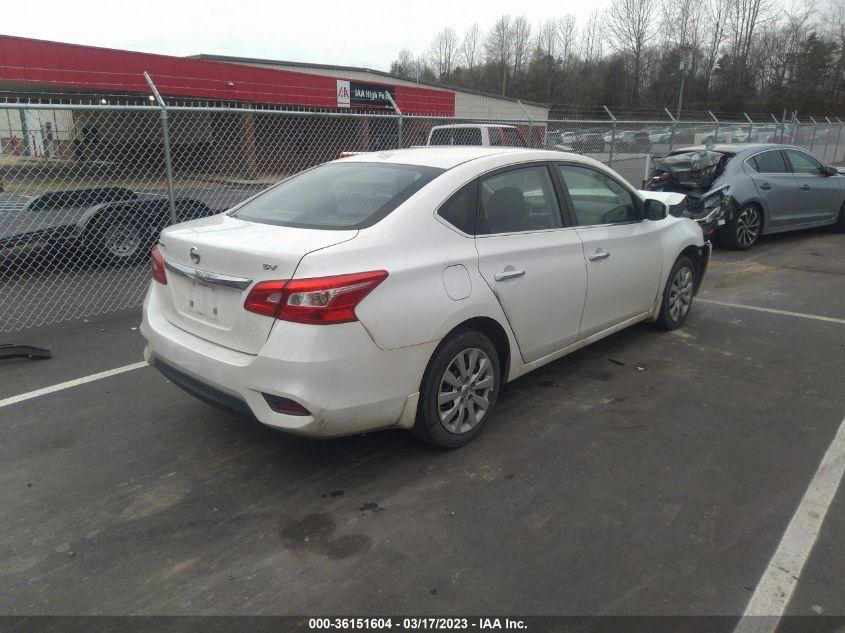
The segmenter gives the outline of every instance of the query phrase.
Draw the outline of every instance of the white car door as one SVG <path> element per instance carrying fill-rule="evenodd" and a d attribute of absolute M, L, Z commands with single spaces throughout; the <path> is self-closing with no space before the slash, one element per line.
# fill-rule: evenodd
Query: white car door
<path fill-rule="evenodd" d="M 580 328 L 580 338 L 585 338 L 653 309 L 659 288 L 662 271 L 662 249 L 660 243 L 660 227 L 657 223 L 642 219 L 633 193 L 625 186 L 604 172 L 590 167 L 572 164 L 558 164 L 556 168 L 567 196 L 577 232 L 583 243 L 588 277 L 588 293 Z"/>
<path fill-rule="evenodd" d="M 564 226 L 549 164 L 542 163 L 500 170 L 480 180 L 476 237 L 480 272 L 498 299 L 517 340 L 523 361 L 530 362 L 560 349 L 577 340 L 587 287 L 587 276 L 582 244 L 575 230 Z"/>

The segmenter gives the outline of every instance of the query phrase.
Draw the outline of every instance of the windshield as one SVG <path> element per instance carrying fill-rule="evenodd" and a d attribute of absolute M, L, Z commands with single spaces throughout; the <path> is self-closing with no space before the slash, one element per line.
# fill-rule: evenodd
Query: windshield
<path fill-rule="evenodd" d="M 378 222 L 444 170 L 431 167 L 380 163 L 338 162 L 325 164 L 293 177 L 268 190 L 243 206 L 233 214 L 240 219 L 263 223 L 303 228 L 328 229 L 354 229 L 365 228 Z"/>

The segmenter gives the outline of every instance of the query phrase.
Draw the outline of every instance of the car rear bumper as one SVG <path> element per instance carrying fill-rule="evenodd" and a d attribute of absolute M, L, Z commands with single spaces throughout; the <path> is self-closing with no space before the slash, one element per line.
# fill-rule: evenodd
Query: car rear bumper
<path fill-rule="evenodd" d="M 358 433 L 393 426 L 408 428 L 413 425 L 420 381 L 436 342 L 390 350 L 379 349 L 359 322 L 325 326 L 314 326 L 279 321 L 275 323 L 266 343 L 257 355 L 247 354 L 218 345 L 187 332 L 167 321 L 158 304 L 159 299 L 153 286 L 145 299 L 141 331 L 147 342 L 145 358 L 176 385 L 210 404 L 253 416 L 265 425 L 302 435 L 328 437 Z M 309 415 L 295 415 L 279 413 L 270 408 L 265 395 L 290 399 L 304 407 Z"/>

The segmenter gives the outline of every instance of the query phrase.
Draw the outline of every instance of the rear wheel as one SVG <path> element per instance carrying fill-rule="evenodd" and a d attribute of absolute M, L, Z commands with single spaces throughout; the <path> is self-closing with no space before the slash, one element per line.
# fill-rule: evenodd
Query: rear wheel
<path fill-rule="evenodd" d="M 687 256 L 681 256 L 675 263 L 670 273 L 664 290 L 660 313 L 656 323 L 663 329 L 672 330 L 681 326 L 686 319 L 692 306 L 696 284 L 696 270 L 692 261 Z"/>
<path fill-rule="evenodd" d="M 415 436 L 428 443 L 445 448 L 457 448 L 470 442 L 480 433 L 493 411 L 499 392 L 501 377 L 499 356 L 494 345 L 488 337 L 476 330 L 463 330 L 452 334 L 439 345 L 428 365 L 421 386 L 416 421 L 412 431 Z"/>
<path fill-rule="evenodd" d="M 741 208 L 731 221 L 719 231 L 720 242 L 725 246 L 734 250 L 748 250 L 757 242 L 762 228 L 762 217 L 759 208 L 753 205 L 749 205 Z"/>
<path fill-rule="evenodd" d="M 109 216 L 97 220 L 94 226 L 90 229 L 86 246 L 99 262 L 111 265 L 125 265 L 146 261 L 147 255 L 147 247 L 151 244 L 150 231 L 145 222 L 122 215 Z"/>

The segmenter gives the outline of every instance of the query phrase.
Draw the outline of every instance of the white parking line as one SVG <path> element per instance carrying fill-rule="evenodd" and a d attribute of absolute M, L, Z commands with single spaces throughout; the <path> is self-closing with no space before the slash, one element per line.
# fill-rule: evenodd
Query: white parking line
<path fill-rule="evenodd" d="M 0 408 L 14 404 L 34 398 L 105 378 L 148 366 L 146 361 L 139 362 L 94 374 L 32 391 L 0 400 Z"/>
<path fill-rule="evenodd" d="M 757 586 L 734 633 L 774 633 L 780 618 L 784 613 L 816 540 L 827 512 L 832 502 L 845 472 L 845 420 L 843 420 L 786 530 L 775 553 Z"/>
<path fill-rule="evenodd" d="M 732 303 L 697 297 L 696 301 L 704 303 L 769 313 L 828 322 L 841 324 L 845 324 L 845 319 L 836 318 L 782 310 L 742 304 Z"/>

